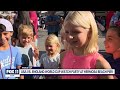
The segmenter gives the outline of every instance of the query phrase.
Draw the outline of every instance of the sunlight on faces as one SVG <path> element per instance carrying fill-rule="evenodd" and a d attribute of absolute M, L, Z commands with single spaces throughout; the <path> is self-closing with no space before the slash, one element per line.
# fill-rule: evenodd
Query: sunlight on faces
<path fill-rule="evenodd" d="M 47 38 L 45 42 L 45 46 L 46 50 L 48 53 L 49 54 L 53 54 L 61 52 L 60 51 L 60 47 L 61 47 L 58 37 L 52 34 L 50 34 Z"/>
<path fill-rule="evenodd" d="M 120 44 L 119 43 L 120 42 L 120 36 L 118 36 L 118 33 L 115 31 L 111 29 L 109 29 L 106 34 L 106 38 L 104 44 L 105 44 L 105 48 L 107 53 L 111 53 L 111 54 L 119 50 L 118 49 L 120 49 Z M 119 51 L 120 51 L 120 50 Z"/>
<path fill-rule="evenodd" d="M 57 44 L 48 44 L 44 47 L 46 47 L 46 51 L 50 54 L 53 54 L 57 52 L 57 48 L 58 48 Z"/>
<path fill-rule="evenodd" d="M 68 42 L 67 44 L 66 37 L 66 36 L 64 28 L 62 27 L 60 31 L 61 38 L 61 42 L 64 48 L 64 50 L 70 50 L 71 48 L 69 44 Z"/>
<path fill-rule="evenodd" d="M 27 25 L 25 25 L 21 24 L 18 29 L 18 33 L 19 43 L 24 47 L 28 46 L 33 40 L 33 28 L 31 26 Z"/>
<path fill-rule="evenodd" d="M 97 47 L 98 41 L 98 32 L 97 25 L 93 16 L 91 12 L 87 11 L 73 11 L 69 12 L 64 21 L 63 25 L 66 35 L 65 34 L 67 42 L 70 43 L 71 46 L 74 47 L 80 48 L 80 50 L 83 49 L 83 53 L 85 54 L 92 53 L 98 51 L 98 45 Z"/>
<path fill-rule="evenodd" d="M 89 32 L 88 29 L 84 29 L 83 27 L 78 26 L 68 23 L 66 23 L 65 27 L 65 31 L 66 41 L 73 47 L 80 48 L 84 46 L 86 44 L 88 33 Z"/>
<path fill-rule="evenodd" d="M 29 45 L 32 41 L 32 37 L 30 35 L 26 35 L 22 34 L 24 35 L 20 35 L 19 40 L 21 45 L 25 47 Z"/>

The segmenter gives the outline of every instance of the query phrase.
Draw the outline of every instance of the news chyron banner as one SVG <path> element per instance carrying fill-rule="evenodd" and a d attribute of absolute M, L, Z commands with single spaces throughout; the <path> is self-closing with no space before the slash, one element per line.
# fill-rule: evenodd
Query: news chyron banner
<path fill-rule="evenodd" d="M 73 74 L 77 74 L 75 75 L 81 74 L 83 75 L 88 74 L 93 75 L 97 74 L 95 75 L 100 74 L 104 75 L 107 74 L 115 74 L 115 69 L 6 69 L 6 75 L 4 76 L 9 77 L 20 77 L 20 75 L 27 75 L 25 74 L 30 75 L 39 75 L 52 74 L 50 75 L 54 74 L 52 75 L 57 74 L 61 74 L 59 75 L 66 74 L 70 74 L 68 75 Z"/>

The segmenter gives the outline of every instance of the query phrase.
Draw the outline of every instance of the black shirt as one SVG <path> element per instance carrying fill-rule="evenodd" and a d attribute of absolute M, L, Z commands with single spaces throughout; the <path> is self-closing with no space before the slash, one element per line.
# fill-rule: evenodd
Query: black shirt
<path fill-rule="evenodd" d="M 109 62 L 110 66 L 111 64 L 112 69 L 115 69 L 115 73 L 117 78 L 120 79 L 120 58 L 114 59 L 113 56 L 110 56 L 105 59 Z"/>

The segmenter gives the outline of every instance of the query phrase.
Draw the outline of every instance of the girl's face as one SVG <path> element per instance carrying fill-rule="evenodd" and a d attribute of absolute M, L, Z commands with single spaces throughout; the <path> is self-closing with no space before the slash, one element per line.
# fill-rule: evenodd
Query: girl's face
<path fill-rule="evenodd" d="M 88 37 L 89 33 L 88 35 L 89 30 L 82 27 L 73 25 L 69 23 L 67 23 L 64 28 L 65 30 L 66 41 L 70 44 L 71 47 L 75 47 L 80 48 L 84 46 L 87 41 Z"/>
<path fill-rule="evenodd" d="M 12 33 L 10 32 L 2 31 L 4 32 L 0 32 L 0 46 L 2 46 L 8 44 L 9 41 L 12 35 Z"/>
<path fill-rule="evenodd" d="M 29 35 L 30 36 L 20 35 L 19 39 L 20 43 L 23 47 L 28 46 L 32 41 L 32 37 Z"/>
<path fill-rule="evenodd" d="M 120 38 L 117 33 L 117 32 L 112 30 L 108 30 L 106 34 L 106 38 L 104 43 L 105 45 L 106 52 L 109 53 L 113 54 L 115 52 L 120 48 L 120 43 L 119 45 L 120 39 Z"/>
<path fill-rule="evenodd" d="M 58 46 L 57 44 L 46 44 L 45 46 L 46 50 L 48 53 L 49 54 L 55 54 L 57 50 Z"/>

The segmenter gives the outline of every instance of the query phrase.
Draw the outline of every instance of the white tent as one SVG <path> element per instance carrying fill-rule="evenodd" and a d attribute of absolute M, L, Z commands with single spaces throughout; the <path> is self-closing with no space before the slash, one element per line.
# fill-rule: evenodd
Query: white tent
<path fill-rule="evenodd" d="M 45 13 L 49 11 L 41 11 L 41 13 Z"/>
<path fill-rule="evenodd" d="M 64 16 L 64 12 L 62 11 L 58 11 L 54 14 L 57 15 Z"/>

